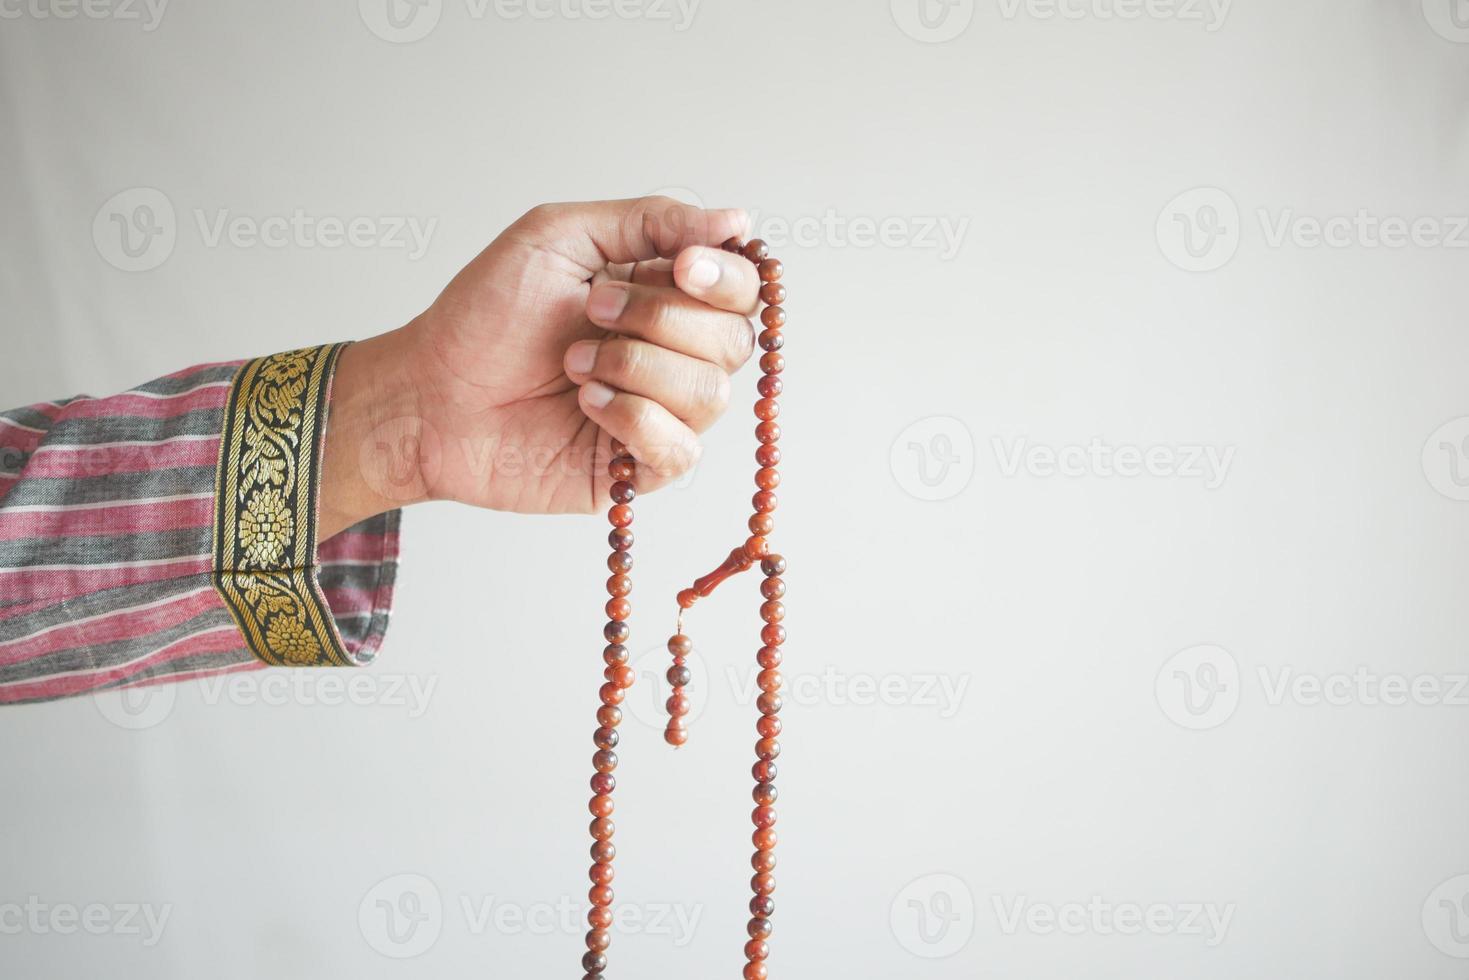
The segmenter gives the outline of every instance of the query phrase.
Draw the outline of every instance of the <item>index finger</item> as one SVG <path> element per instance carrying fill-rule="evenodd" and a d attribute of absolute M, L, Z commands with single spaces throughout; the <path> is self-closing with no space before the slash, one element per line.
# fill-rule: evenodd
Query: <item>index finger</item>
<path fill-rule="evenodd" d="M 704 246 L 693 246 L 684 249 L 676 258 L 673 269 L 674 282 L 682 292 L 709 305 L 726 311 L 749 315 L 757 305 L 760 281 L 754 265 L 742 255 Z"/>

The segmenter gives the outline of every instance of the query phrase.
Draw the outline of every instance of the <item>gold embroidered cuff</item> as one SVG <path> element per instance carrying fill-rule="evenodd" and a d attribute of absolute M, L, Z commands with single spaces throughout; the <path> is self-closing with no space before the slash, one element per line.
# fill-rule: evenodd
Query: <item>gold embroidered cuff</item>
<path fill-rule="evenodd" d="M 212 583 L 235 619 L 249 649 L 266 664 L 300 666 L 351 665 L 315 576 L 317 498 L 330 383 L 337 358 L 345 343 L 280 353 L 248 362 L 235 377 L 226 409 L 217 472 Z"/>

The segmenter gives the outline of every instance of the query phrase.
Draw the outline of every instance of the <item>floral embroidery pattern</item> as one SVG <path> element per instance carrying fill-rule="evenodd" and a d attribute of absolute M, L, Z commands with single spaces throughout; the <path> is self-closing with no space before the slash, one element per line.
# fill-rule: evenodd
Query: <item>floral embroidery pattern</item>
<path fill-rule="evenodd" d="M 266 663 L 292 665 L 345 664 L 349 661 L 331 624 L 330 615 L 310 576 L 315 553 L 314 496 L 318 475 L 317 454 L 325 416 L 328 379 L 343 344 L 280 353 L 248 363 L 239 373 L 232 388 L 220 449 L 215 540 L 215 584 L 253 652 Z"/>

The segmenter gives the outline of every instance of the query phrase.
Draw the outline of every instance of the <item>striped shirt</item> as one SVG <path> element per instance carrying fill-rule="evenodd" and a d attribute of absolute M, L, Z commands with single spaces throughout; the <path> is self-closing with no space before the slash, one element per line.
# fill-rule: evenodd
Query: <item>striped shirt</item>
<path fill-rule="evenodd" d="M 109 398 L 80 397 L 0 412 L 0 703 L 34 702 L 106 689 L 284 665 L 363 664 L 373 659 L 387 625 L 397 561 L 399 512 L 377 516 L 318 544 L 315 538 L 315 498 L 336 345 L 235 363 L 195 366 Z"/>

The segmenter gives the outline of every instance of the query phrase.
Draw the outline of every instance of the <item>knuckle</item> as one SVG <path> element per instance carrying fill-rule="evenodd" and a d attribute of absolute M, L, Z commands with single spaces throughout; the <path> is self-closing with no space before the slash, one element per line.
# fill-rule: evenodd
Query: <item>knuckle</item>
<path fill-rule="evenodd" d="M 606 342 L 603 349 L 608 356 L 605 369 L 612 378 L 623 380 L 636 376 L 643 368 L 645 360 L 645 351 L 642 344 L 626 339 L 618 339 Z"/>
<path fill-rule="evenodd" d="M 704 377 L 703 384 L 702 401 L 708 406 L 711 413 L 716 417 L 724 414 L 730 405 L 732 387 L 730 378 L 725 372 L 715 369 L 709 369 L 702 372 Z"/>
<path fill-rule="evenodd" d="M 754 350 L 755 340 L 753 324 L 746 317 L 738 317 L 731 320 L 730 338 L 727 348 L 728 355 L 732 366 L 737 367 L 747 362 Z"/>

